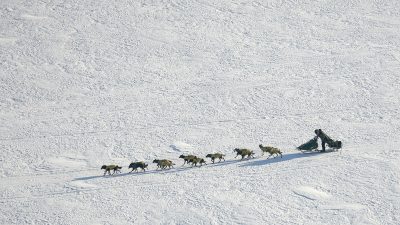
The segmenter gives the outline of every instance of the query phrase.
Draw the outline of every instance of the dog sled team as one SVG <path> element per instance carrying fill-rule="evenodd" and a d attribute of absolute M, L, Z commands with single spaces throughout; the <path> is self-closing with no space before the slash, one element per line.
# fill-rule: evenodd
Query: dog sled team
<path fill-rule="evenodd" d="M 312 151 L 318 149 L 318 138 L 321 138 L 322 148 L 321 152 L 326 152 L 325 144 L 329 144 L 327 145 L 334 150 L 340 149 L 342 146 L 342 142 L 333 140 L 320 129 L 317 129 L 313 132 L 317 135 L 312 139 L 296 148 L 301 151 Z M 178 157 L 184 160 L 183 165 L 190 165 L 195 167 L 205 165 L 207 165 L 206 160 L 197 156 L 193 155 L 183 155 L 183 154 Z M 265 153 L 269 153 L 268 160 L 272 155 L 274 158 L 280 156 L 281 159 L 283 156 L 281 150 L 275 147 L 269 146 L 264 146 L 260 143 L 259 147 L 262 153 L 261 155 L 262 157 Z M 236 154 L 235 158 L 241 156 L 241 160 L 246 159 L 250 159 L 255 157 L 255 152 L 252 150 L 244 148 L 236 148 L 232 151 Z M 152 161 L 157 165 L 157 170 L 172 169 L 175 164 L 171 160 L 165 159 L 156 159 Z M 107 173 L 110 175 L 114 175 L 116 173 L 121 173 L 122 166 L 114 165 L 104 165 L 100 168 L 105 170 L 104 177 Z M 138 169 L 141 169 L 144 173 L 149 165 L 144 162 L 132 162 L 128 168 L 132 169 L 129 173 L 134 172 L 132 171 L 138 172 Z M 225 155 L 221 153 L 213 153 L 211 154 L 207 154 L 205 158 L 209 158 L 213 164 L 217 158 L 221 163 L 221 160 L 225 161 Z M 111 174 L 111 170 L 113 173 Z"/>

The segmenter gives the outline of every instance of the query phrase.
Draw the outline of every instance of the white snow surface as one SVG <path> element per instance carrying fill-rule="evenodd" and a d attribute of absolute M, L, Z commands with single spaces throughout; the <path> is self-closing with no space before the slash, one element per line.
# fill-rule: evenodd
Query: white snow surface
<path fill-rule="evenodd" d="M 400 224 L 400 0 L 313 0 L 308 1 L 286 0 L 247 1 L 219 0 L 62 0 L 0 0 L 0 224 L 335 224 Z M 294 148 L 313 137 L 316 128 L 320 128 L 333 138 L 343 142 L 343 149 L 337 152 L 303 154 Z M 226 161 L 197 168 L 182 165 L 179 154 L 194 154 L 202 157 L 213 152 L 226 153 Z M 283 158 L 266 159 L 258 147 L 260 143 L 277 147 L 283 151 Z M 235 147 L 250 148 L 256 152 L 256 159 L 236 160 L 233 151 Z M 176 164 L 174 169 L 157 171 L 152 159 L 170 158 Z M 129 174 L 128 166 L 131 161 L 149 162 L 149 171 Z M 121 174 L 103 177 L 102 164 L 117 164 L 123 167 Z"/>

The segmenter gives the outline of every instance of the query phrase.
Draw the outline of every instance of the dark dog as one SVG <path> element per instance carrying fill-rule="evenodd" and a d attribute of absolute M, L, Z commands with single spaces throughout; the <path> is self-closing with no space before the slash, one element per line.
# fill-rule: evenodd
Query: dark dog
<path fill-rule="evenodd" d="M 106 170 L 105 171 L 103 176 L 105 176 L 108 171 L 109 176 L 110 175 L 112 175 L 116 173 L 121 173 L 120 169 L 122 169 L 122 167 L 120 167 L 117 165 L 104 165 L 100 168 L 102 169 Z M 113 170 L 113 174 L 111 174 L 111 172 L 109 171 Z"/>
<path fill-rule="evenodd" d="M 132 171 L 128 172 L 130 173 L 134 171 L 138 172 L 138 170 L 136 169 L 141 168 L 142 170 L 142 172 L 143 170 L 144 172 L 147 167 L 149 165 L 143 162 L 134 162 L 130 164 L 128 168 L 132 168 Z"/>

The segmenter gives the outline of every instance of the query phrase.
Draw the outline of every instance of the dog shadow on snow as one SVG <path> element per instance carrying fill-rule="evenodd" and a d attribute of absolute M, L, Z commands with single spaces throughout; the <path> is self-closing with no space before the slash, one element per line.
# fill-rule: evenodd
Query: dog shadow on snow
<path fill-rule="evenodd" d="M 247 160 L 247 159 L 242 160 L 238 159 L 234 159 L 218 162 L 213 163 L 215 164 L 209 163 L 206 165 L 199 167 L 183 166 L 185 167 L 179 166 L 175 167 L 171 169 L 163 170 L 148 170 L 144 172 L 124 172 L 116 174 L 109 176 L 110 175 L 102 176 L 104 175 L 91 176 L 75 178 L 74 181 L 81 181 L 95 179 L 103 178 L 107 179 L 110 178 L 114 178 L 128 176 L 139 176 L 153 174 L 164 174 L 180 172 L 189 171 L 193 169 L 205 168 L 210 167 L 217 167 L 226 166 L 232 164 L 240 164 L 239 167 L 258 166 L 262 166 L 275 163 L 278 163 L 290 160 L 315 156 L 322 154 L 318 152 L 298 152 L 300 153 L 283 154 L 282 158 L 279 157 L 267 159 L 266 156 L 263 158 L 259 157 L 252 159 Z"/>
<path fill-rule="evenodd" d="M 111 175 L 107 175 L 103 176 L 104 175 L 91 176 L 81 177 L 73 179 L 75 181 L 81 181 L 95 179 L 103 178 L 107 179 L 110 178 L 114 178 L 128 176 L 139 176 L 153 174 L 163 174 L 180 172 L 188 170 L 198 168 L 202 168 L 200 167 L 193 167 L 193 168 L 189 166 L 190 167 L 175 167 L 170 169 L 160 170 L 148 170 L 144 172 L 141 171 L 137 172 L 123 172 L 116 174 L 109 176 Z"/>
<path fill-rule="evenodd" d="M 211 161 L 208 165 L 207 163 L 208 167 L 219 167 L 228 165 L 233 164 L 245 162 L 247 159 L 240 160 L 240 158 L 237 159 L 232 159 L 224 161 L 218 162 L 217 160 L 215 163 L 211 163 Z"/>
<path fill-rule="evenodd" d="M 302 158 L 305 158 L 319 155 L 322 153 L 318 152 L 298 152 L 300 153 L 285 154 L 284 153 L 282 158 L 279 157 L 267 159 L 266 158 L 261 160 L 251 160 L 239 166 L 240 167 L 257 166 L 261 166 L 276 163 L 280 163 L 286 161 Z"/>

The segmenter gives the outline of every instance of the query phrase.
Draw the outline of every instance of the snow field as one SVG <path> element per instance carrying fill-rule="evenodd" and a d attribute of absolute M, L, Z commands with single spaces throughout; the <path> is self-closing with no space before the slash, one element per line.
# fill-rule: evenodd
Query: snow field
<path fill-rule="evenodd" d="M 396 0 L 335 1 L 285 1 L 281 0 L 251 1 L 156 0 L 152 1 L 2 0 L 0 6 L 0 224 L 348 224 L 400 224 L 399 120 L 400 56 L 400 2 Z M 343 141 L 343 151 L 324 154 L 304 154 L 293 148 L 310 139 L 315 128 L 320 128 L 333 138 Z M 283 150 L 284 157 L 269 160 L 265 157 L 247 161 L 234 160 L 233 149 L 237 147 L 251 148 L 260 156 L 259 143 L 275 146 Z M 202 156 L 214 152 L 227 154 L 226 162 L 197 168 L 181 168 L 180 153 L 191 153 Z M 126 174 L 130 161 L 151 161 L 156 158 L 169 158 L 177 164 L 175 169 L 156 172 L 154 163 L 146 173 Z M 112 163 L 122 165 L 124 174 L 102 178 L 101 165 Z"/>

